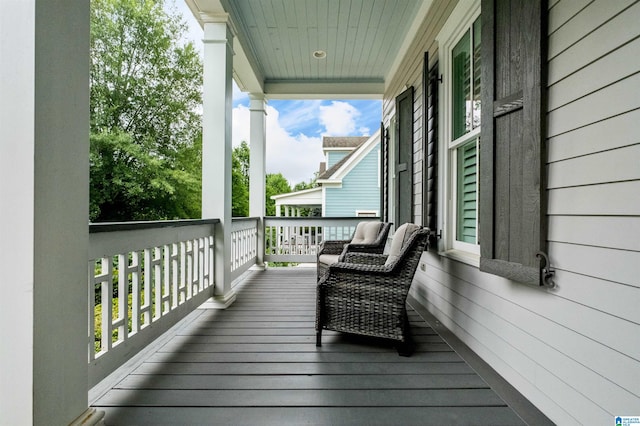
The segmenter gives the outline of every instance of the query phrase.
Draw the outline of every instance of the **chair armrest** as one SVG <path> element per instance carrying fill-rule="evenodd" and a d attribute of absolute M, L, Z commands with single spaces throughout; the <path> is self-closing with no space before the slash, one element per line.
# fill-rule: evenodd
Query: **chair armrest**
<path fill-rule="evenodd" d="M 349 263 L 353 263 L 370 265 L 379 266 L 384 265 L 388 256 L 381 254 L 359 252 L 347 252 L 341 261 Z"/>
<path fill-rule="evenodd" d="M 328 275 L 335 275 L 337 276 L 344 273 L 350 274 L 355 273 L 355 274 L 374 275 L 389 274 L 392 270 L 383 264 L 350 263 L 346 262 L 339 262 L 329 265 L 327 276 Z"/>
<path fill-rule="evenodd" d="M 318 252 L 318 256 L 322 254 L 337 254 L 337 255 L 341 254 L 344 249 L 345 244 L 348 244 L 350 240 L 326 240 L 321 243 Z"/>
<path fill-rule="evenodd" d="M 349 243 L 344 246 L 344 253 L 351 252 L 377 253 L 378 254 L 382 253 L 384 249 L 384 245 L 368 244 L 353 243 Z"/>

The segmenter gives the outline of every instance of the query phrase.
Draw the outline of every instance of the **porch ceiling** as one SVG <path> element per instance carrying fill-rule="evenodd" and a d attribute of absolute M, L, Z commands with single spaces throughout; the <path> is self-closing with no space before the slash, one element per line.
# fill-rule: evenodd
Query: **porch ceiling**
<path fill-rule="evenodd" d="M 420 24 L 426 15 L 433 0 L 185 0 L 201 24 L 212 17 L 229 16 L 235 33 L 234 46 L 234 79 L 243 91 L 264 93 L 270 98 L 381 98 L 387 82 L 397 68 Z M 313 55 L 317 51 L 326 51 L 326 59 L 316 59 Z"/>

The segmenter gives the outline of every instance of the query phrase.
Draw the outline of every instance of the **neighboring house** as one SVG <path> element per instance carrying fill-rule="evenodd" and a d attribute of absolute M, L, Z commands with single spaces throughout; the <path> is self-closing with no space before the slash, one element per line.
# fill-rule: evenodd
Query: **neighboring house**
<path fill-rule="evenodd" d="M 380 130 L 370 137 L 323 137 L 323 151 L 326 157 L 326 162 L 320 164 L 320 171 L 317 179 L 318 187 L 310 189 L 272 196 L 276 203 L 276 216 L 299 216 L 302 208 L 321 208 L 322 216 L 329 217 L 377 217 L 380 212 Z"/>

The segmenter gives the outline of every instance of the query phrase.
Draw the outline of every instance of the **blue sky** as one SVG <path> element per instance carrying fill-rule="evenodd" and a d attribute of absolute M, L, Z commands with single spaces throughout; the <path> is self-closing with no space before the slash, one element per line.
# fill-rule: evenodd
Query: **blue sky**
<path fill-rule="evenodd" d="M 375 133 L 380 126 L 381 113 L 381 101 L 377 100 L 269 100 L 267 104 L 266 131 L 266 173 L 282 173 L 292 185 L 304 181 L 310 181 L 318 170 L 319 163 L 324 159 L 321 147 L 323 136 L 367 136 Z M 249 142 L 249 95 L 240 91 L 234 83 L 233 116 L 233 146 L 240 144 L 243 140 Z M 194 41 L 196 47 L 202 52 L 202 30 L 183 0 L 175 0 L 175 5 L 186 21 L 188 26 L 187 39 Z"/>

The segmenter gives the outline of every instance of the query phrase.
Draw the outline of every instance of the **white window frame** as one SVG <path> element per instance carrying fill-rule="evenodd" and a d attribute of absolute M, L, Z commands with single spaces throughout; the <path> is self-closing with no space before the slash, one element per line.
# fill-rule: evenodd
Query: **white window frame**
<path fill-rule="evenodd" d="M 377 210 L 356 210 L 356 217 L 378 217 L 379 215 L 379 211 Z"/>
<path fill-rule="evenodd" d="M 452 51 L 458 42 L 472 26 L 475 21 L 480 15 L 481 0 L 459 2 L 444 25 L 436 39 L 439 45 L 438 53 L 439 57 L 440 71 L 443 77 L 443 81 L 439 88 L 439 138 L 441 149 L 439 149 L 439 175 L 444 177 L 440 183 L 439 196 L 438 226 L 443 232 L 439 248 L 439 253 L 479 267 L 480 245 L 462 242 L 456 240 L 457 213 L 456 208 L 456 149 L 467 142 L 480 137 L 480 127 L 474 129 L 457 139 L 453 141 L 452 130 Z M 478 231 L 478 215 L 476 215 L 476 234 Z"/>

